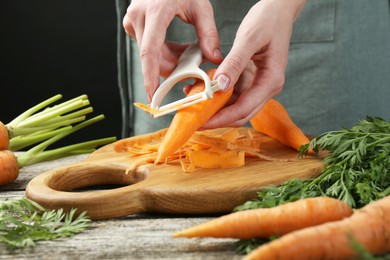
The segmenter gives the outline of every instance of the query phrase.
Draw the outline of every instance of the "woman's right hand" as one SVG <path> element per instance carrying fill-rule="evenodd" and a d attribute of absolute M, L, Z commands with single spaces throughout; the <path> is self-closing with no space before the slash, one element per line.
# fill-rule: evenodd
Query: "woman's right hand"
<path fill-rule="evenodd" d="M 264 105 L 269 99 L 279 94 L 283 88 L 288 57 L 288 53 L 293 25 L 295 19 L 298 15 L 305 4 L 306 0 L 262 0 L 253 6 L 242 22 L 237 32 L 236 37 L 231 50 L 218 68 L 215 74 L 215 79 L 218 79 L 224 92 L 234 86 L 232 98 L 227 106 L 214 115 L 203 127 L 203 129 L 207 128 L 230 127 L 238 127 L 243 125 L 251 119 Z"/>
<path fill-rule="evenodd" d="M 203 55 L 211 62 L 218 64 L 222 61 L 220 50 L 218 33 L 216 28 L 212 6 L 208 0 L 133 0 L 127 10 L 127 12 L 123 20 L 123 25 L 127 34 L 137 41 L 140 51 L 140 55 L 145 89 L 150 103 L 153 95 L 159 85 L 159 76 L 167 77 L 174 69 L 178 63 L 178 59 L 188 44 L 182 45 L 165 42 L 167 28 L 176 15 L 184 22 L 194 26 Z"/>

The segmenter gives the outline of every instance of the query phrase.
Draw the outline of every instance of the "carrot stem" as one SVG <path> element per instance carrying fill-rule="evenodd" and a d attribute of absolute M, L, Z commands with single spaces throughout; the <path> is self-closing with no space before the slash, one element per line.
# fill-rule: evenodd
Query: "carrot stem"
<path fill-rule="evenodd" d="M 43 123 L 38 126 L 24 127 L 19 128 L 15 131 L 14 132 L 15 135 L 10 141 L 15 138 L 26 135 L 43 132 L 46 131 L 51 131 L 61 127 L 68 126 L 72 125 L 72 124 L 80 122 L 85 120 L 86 118 L 85 116 L 82 116 L 78 117 L 61 121 Z"/>
<path fill-rule="evenodd" d="M 28 157 L 24 157 L 24 154 L 18 157 L 17 156 L 18 163 L 20 168 L 30 165 L 46 161 L 53 160 L 61 158 L 72 155 L 76 155 L 90 153 L 96 150 L 95 147 L 100 146 L 114 142 L 117 139 L 114 137 L 107 137 L 109 138 L 95 139 L 97 140 L 88 141 L 76 144 L 66 146 L 59 148 L 54 149 L 40 152 L 40 153 Z"/>
<path fill-rule="evenodd" d="M 48 106 L 63 97 L 61 95 L 56 95 L 27 110 L 6 125 L 0 122 L 0 145 L 1 151 L 0 166 L 4 166 L 0 171 L 0 186 L 9 183 L 16 179 L 20 168 L 41 162 L 61 158 L 66 156 L 94 152 L 97 146 L 101 146 L 116 141 L 115 137 L 104 138 L 80 143 L 50 150 L 46 150 L 48 146 L 77 131 L 100 120 L 104 119 L 104 115 L 100 115 L 86 121 L 85 115 L 93 111 L 92 107 L 87 106 L 90 104 L 87 95 L 82 95 L 62 103 L 49 107 Z M 30 146 L 34 146 L 26 152 L 16 157 L 11 152 L 19 150 Z M 74 125 L 76 123 L 80 124 Z"/>
<path fill-rule="evenodd" d="M 15 151 L 45 140 L 54 136 L 58 128 L 69 126 L 87 119 L 85 115 L 93 111 L 92 107 L 87 106 L 90 104 L 87 95 L 82 95 L 56 105 L 49 107 L 49 105 L 62 98 L 62 95 L 58 94 L 38 104 L 27 110 L 9 123 L 5 125 L 7 131 L 11 150 Z M 50 135 L 51 131 L 56 131 Z"/>
<path fill-rule="evenodd" d="M 58 94 L 42 102 L 27 110 L 21 114 L 9 123 L 7 125 L 8 128 L 11 129 L 13 128 L 21 122 L 36 112 L 56 101 L 62 98 L 62 95 Z"/>
<path fill-rule="evenodd" d="M 76 103 L 74 102 L 84 101 L 82 100 L 86 101 L 88 100 L 88 96 L 86 95 L 82 95 L 80 96 L 79 96 L 69 100 L 53 106 L 51 107 L 43 106 L 39 109 L 42 110 L 42 111 L 32 114 L 29 115 L 30 120 L 37 117 L 41 116 L 44 114 L 46 114 L 51 111 L 57 111 L 63 109 L 63 107 L 69 107 L 69 105 L 74 104 Z M 66 111 L 66 110 L 63 112 L 68 112 L 72 110 Z M 28 117 L 24 118 L 25 119 Z M 43 109 L 44 108 L 46 109 Z"/>
<path fill-rule="evenodd" d="M 58 158 L 66 156 L 70 154 L 72 150 L 84 149 L 97 146 L 98 145 L 106 144 L 114 141 L 116 138 L 112 138 L 96 140 L 95 139 L 96 143 L 92 142 L 86 142 L 74 145 L 67 146 L 47 151 L 43 151 L 50 145 L 51 145 L 65 137 L 87 126 L 104 119 L 104 115 L 100 115 L 95 117 L 81 123 L 73 127 L 71 127 L 52 137 L 35 146 L 22 155 L 18 156 L 18 163 L 20 168 L 33 164 L 40 162 Z"/>
<path fill-rule="evenodd" d="M 60 115 L 87 105 L 89 105 L 89 101 L 81 100 L 80 100 L 73 103 L 59 108 L 54 110 L 50 109 L 44 113 L 40 113 L 39 115 L 35 115 L 21 122 L 20 121 L 19 127 L 35 125 L 40 124 L 47 122 L 47 120 L 54 118 Z"/>
<path fill-rule="evenodd" d="M 72 127 L 70 126 L 65 126 L 67 127 L 62 127 L 58 129 L 54 130 L 49 130 L 44 132 L 40 132 L 27 135 L 23 135 L 15 137 L 10 140 L 10 150 L 17 151 L 32 145 L 50 138 L 62 132 L 66 131 Z"/>

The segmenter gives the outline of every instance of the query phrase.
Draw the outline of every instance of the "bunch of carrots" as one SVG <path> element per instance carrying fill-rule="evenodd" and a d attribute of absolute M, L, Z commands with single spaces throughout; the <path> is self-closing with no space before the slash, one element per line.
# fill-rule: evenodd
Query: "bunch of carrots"
<path fill-rule="evenodd" d="M 227 92 L 218 92 L 214 93 L 213 98 L 178 110 L 173 119 L 167 131 L 160 135 L 161 139 L 147 145 L 133 144 L 126 139 L 116 145 L 116 151 L 129 151 L 133 156 L 149 154 L 144 160 L 140 160 L 129 167 L 129 171 L 134 168 L 143 163 L 162 163 L 174 160 L 179 159 L 185 172 L 191 172 L 195 167 L 210 168 L 217 168 L 238 167 L 244 165 L 245 157 L 257 157 L 268 160 L 277 160 L 258 153 L 260 144 L 258 137 L 254 136 L 256 133 L 249 132 L 242 134 L 236 129 L 231 129 L 221 133 L 219 130 L 213 131 L 205 131 L 197 132 L 196 130 L 200 127 L 228 102 L 232 94 L 233 89 Z M 278 101 L 271 99 L 255 117 L 250 121 L 254 129 L 259 133 L 265 134 L 298 151 L 299 147 L 310 142 L 307 136 L 293 122 L 285 109 Z M 205 86 L 203 80 L 197 80 L 191 88 L 188 95 L 192 95 L 204 91 Z M 148 112 L 154 112 L 146 105 L 135 103 L 136 106 Z M 207 73 L 210 78 L 213 78 L 216 69 L 211 69 Z"/>
<path fill-rule="evenodd" d="M 62 95 L 56 95 L 34 106 L 23 113 L 7 124 L 0 123 L 0 186 L 8 184 L 16 180 L 19 174 L 19 170 L 23 167 L 45 161 L 56 159 L 67 156 L 92 152 L 99 146 L 107 144 L 116 140 L 115 137 L 104 138 L 63 147 L 50 150 L 46 150 L 46 148 L 63 138 L 87 126 L 104 119 L 104 115 L 99 115 L 93 118 L 86 120 L 86 114 L 91 113 L 94 109 L 89 106 L 90 102 L 85 94 L 62 103 L 56 105 L 50 106 L 54 102 L 62 98 Z M 14 152 L 19 151 L 28 148 L 26 152 L 16 156 Z"/>
<path fill-rule="evenodd" d="M 279 237 L 260 246 L 243 259 L 328 259 L 349 259 L 359 257 L 359 253 L 354 247 L 357 243 L 370 253 L 376 255 L 384 254 L 390 251 L 390 242 L 388 238 L 390 234 L 390 222 L 387 217 L 390 210 L 390 196 L 373 202 L 354 212 L 347 204 L 337 199 L 326 197 L 306 198 L 271 208 L 264 208 L 235 212 L 173 234 L 173 237 L 182 237 L 191 238 L 196 237 L 237 238 L 242 239 Z"/>

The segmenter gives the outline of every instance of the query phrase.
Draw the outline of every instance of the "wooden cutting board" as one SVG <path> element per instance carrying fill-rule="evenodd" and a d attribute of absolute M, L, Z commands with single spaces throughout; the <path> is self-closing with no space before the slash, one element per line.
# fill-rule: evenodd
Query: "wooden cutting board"
<path fill-rule="evenodd" d="M 75 164 L 51 170 L 36 177 L 29 183 L 26 189 L 26 196 L 49 209 L 63 208 L 67 211 L 73 208 L 78 208 L 79 212 L 86 211 L 91 219 L 105 219 L 125 216 L 131 214 L 146 212 L 155 212 L 185 214 L 201 214 L 229 212 L 235 207 L 248 200 L 256 198 L 258 192 L 262 187 L 272 184 L 276 185 L 293 178 L 307 178 L 317 176 L 323 168 L 323 163 L 321 158 L 314 156 L 299 158 L 297 152 L 269 137 L 262 135 L 261 153 L 275 158 L 288 159 L 290 161 L 267 161 L 257 158 L 247 158 L 245 166 L 225 169 L 202 169 L 198 168 L 192 173 L 184 173 L 179 162 L 174 162 L 167 164 L 141 166 L 132 172 L 126 174 L 129 163 L 137 157 L 130 157 L 127 152 L 116 152 L 113 144 L 102 147 L 93 153 L 83 161 Z M 120 185 L 112 189 L 86 190 L 85 187 L 95 187 L 100 185 Z M 131 141 L 147 142 L 149 135 L 131 137 Z M 239 131 L 248 131 L 242 127 Z"/>

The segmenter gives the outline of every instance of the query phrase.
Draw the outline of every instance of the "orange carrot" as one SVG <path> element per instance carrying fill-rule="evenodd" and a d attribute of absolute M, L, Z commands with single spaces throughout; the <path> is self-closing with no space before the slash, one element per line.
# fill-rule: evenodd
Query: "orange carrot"
<path fill-rule="evenodd" d="M 305 135 L 299 127 L 293 122 L 285 108 L 275 99 L 270 99 L 264 106 L 250 121 L 251 125 L 259 132 L 265 134 L 298 151 L 299 147 L 310 142 L 309 138 Z"/>
<path fill-rule="evenodd" d="M 0 150 L 5 150 L 9 149 L 9 137 L 8 130 L 4 124 L 0 121 Z"/>
<path fill-rule="evenodd" d="M 221 149 L 213 149 L 202 150 L 196 151 L 191 151 L 188 155 L 188 160 L 193 164 L 198 167 L 205 168 L 229 168 L 243 166 L 245 163 L 245 151 L 232 151 Z"/>
<path fill-rule="evenodd" d="M 229 92 L 221 92 L 221 91 L 214 93 L 213 99 L 206 100 L 195 105 L 178 110 L 174 117 L 158 151 L 156 162 L 162 162 L 171 154 L 175 152 L 185 144 L 196 130 L 200 127 L 220 109 L 224 106 L 231 96 L 233 91 L 233 87 Z M 197 80 L 191 89 L 188 95 L 192 95 L 203 91 L 205 87 L 203 80 Z M 207 74 L 212 79 L 216 69 L 211 69 Z"/>
<path fill-rule="evenodd" d="M 243 239 L 258 238 L 262 237 L 267 238 L 273 235 L 282 235 L 302 228 L 321 224 L 326 222 L 339 220 L 349 216 L 353 213 L 352 209 L 345 203 L 339 200 L 327 197 L 312 198 L 304 199 L 271 208 L 264 208 L 235 212 L 215 219 L 210 221 L 173 234 L 174 237 L 215 237 L 224 238 L 229 237 Z"/>
<path fill-rule="evenodd" d="M 361 209 L 356 211 L 351 217 L 345 219 L 295 231 L 280 238 L 259 247 L 250 253 L 245 259 L 298 259 L 302 260 L 309 259 L 350 259 L 357 258 L 358 254 L 353 248 L 352 243 L 354 242 L 359 244 L 372 254 L 379 255 L 386 253 L 390 251 L 390 223 L 389 219 L 390 207 L 390 196 L 371 203 Z M 292 221 L 296 220 L 291 215 Z M 329 214 L 334 214 L 332 210 Z"/>
<path fill-rule="evenodd" d="M 4 150 L 0 151 L 0 186 L 8 184 L 15 180 L 18 176 L 19 172 L 19 169 L 18 162 L 15 156 L 11 151 L 7 150 Z"/>

